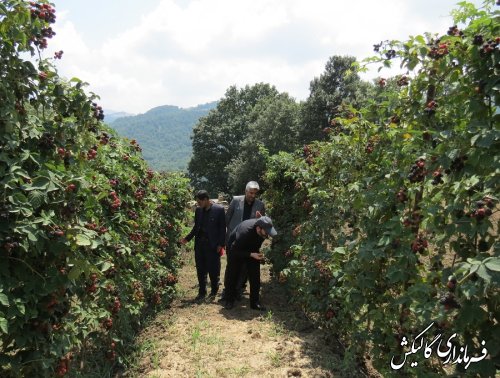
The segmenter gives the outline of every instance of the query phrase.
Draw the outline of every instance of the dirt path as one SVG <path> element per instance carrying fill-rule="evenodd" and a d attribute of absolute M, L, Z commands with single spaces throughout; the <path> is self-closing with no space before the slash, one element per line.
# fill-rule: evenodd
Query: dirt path
<path fill-rule="evenodd" d="M 267 308 L 267 312 L 259 312 L 249 308 L 248 291 L 232 310 L 227 310 L 218 302 L 219 296 L 213 301 L 208 300 L 198 304 L 192 300 L 197 295 L 196 275 L 192 255 L 186 252 L 186 261 L 179 275 L 180 279 L 179 285 L 180 295 L 174 302 L 169 310 L 159 314 L 138 338 L 141 353 L 135 368 L 125 374 L 131 377 L 302 377 L 339 377 L 352 375 L 340 372 L 340 358 L 333 350 L 333 346 L 326 343 L 321 332 L 310 325 L 307 320 L 287 304 L 286 295 L 276 282 L 270 279 L 268 265 L 261 266 L 262 286 L 262 302 Z M 226 260 L 223 256 L 223 274 Z"/>

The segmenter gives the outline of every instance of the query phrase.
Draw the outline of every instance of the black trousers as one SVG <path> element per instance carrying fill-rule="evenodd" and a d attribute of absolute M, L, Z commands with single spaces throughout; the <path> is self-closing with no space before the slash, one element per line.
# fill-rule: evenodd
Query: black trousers
<path fill-rule="evenodd" d="M 247 269 L 250 286 L 250 302 L 252 305 L 259 302 L 260 282 L 260 262 L 254 258 L 248 257 L 241 257 L 231 251 L 227 257 L 228 261 L 227 262 L 225 282 L 226 300 L 231 302 L 235 300 L 237 292 L 240 288 L 239 281 L 243 265 L 246 265 Z"/>
<path fill-rule="evenodd" d="M 211 289 L 214 294 L 218 291 L 220 272 L 221 267 L 220 256 L 217 251 L 216 247 L 212 248 L 209 243 L 208 239 L 202 239 L 197 242 L 195 250 L 195 261 L 199 286 L 199 294 L 206 294 L 207 278 L 207 273 L 210 278 Z"/>

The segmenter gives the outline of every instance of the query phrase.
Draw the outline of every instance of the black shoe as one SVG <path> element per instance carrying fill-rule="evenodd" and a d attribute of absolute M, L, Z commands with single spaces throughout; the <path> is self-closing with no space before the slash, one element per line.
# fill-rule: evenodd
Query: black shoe
<path fill-rule="evenodd" d="M 259 303 L 254 303 L 256 304 L 251 304 L 250 307 L 252 309 L 260 311 L 266 311 L 266 308 L 264 307 Z"/>
<path fill-rule="evenodd" d="M 234 306 L 234 301 L 226 301 L 225 305 L 225 309 L 227 310 L 231 310 Z"/>
<path fill-rule="evenodd" d="M 195 301 L 201 301 L 206 297 L 206 293 L 199 293 L 195 299 Z"/>
<path fill-rule="evenodd" d="M 216 297 L 217 293 L 217 291 L 211 291 L 209 295 L 209 298 L 213 298 L 212 299 Z"/>

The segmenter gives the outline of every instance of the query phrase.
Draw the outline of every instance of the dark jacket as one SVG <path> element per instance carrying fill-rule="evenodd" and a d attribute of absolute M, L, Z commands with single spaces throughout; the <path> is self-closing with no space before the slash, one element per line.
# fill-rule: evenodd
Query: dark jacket
<path fill-rule="evenodd" d="M 265 239 L 257 233 L 255 224 L 258 219 L 249 219 L 240 223 L 230 235 L 228 241 L 228 254 L 233 254 L 239 257 L 250 257 L 250 253 L 256 252 L 258 253 L 261 246 Z"/>
<path fill-rule="evenodd" d="M 230 233 L 235 229 L 237 225 L 243 221 L 243 216 L 245 200 L 245 195 L 234 196 L 227 210 L 226 215 L 227 237 L 229 237 Z M 265 215 L 265 205 L 260 199 L 255 199 L 252 205 L 251 211 L 250 218 L 256 218 L 256 212 L 259 211 L 261 215 Z"/>
<path fill-rule="evenodd" d="M 226 230 L 225 221 L 225 215 L 224 208 L 217 204 L 212 204 L 208 214 L 209 217 L 207 225 L 206 233 L 211 247 L 214 248 L 225 245 L 225 234 Z M 195 249 L 199 242 L 200 230 L 202 226 L 203 208 L 197 207 L 195 211 L 195 222 L 193 227 L 189 234 L 184 238 L 189 241 L 195 236 Z"/>

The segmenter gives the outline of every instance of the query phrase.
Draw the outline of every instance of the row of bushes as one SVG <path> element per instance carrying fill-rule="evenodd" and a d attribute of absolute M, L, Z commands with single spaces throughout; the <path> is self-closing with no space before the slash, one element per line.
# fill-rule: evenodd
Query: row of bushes
<path fill-rule="evenodd" d="M 53 59 L 41 59 L 39 53 L 48 48 L 48 40 L 53 34 L 51 25 L 55 20 L 55 9 L 46 1 L 32 2 L 10 0 L 0 3 L 0 183 L 2 190 L 0 201 L 0 376 L 63 376 L 74 370 L 93 370 L 106 359 L 112 364 L 120 361 L 122 352 L 148 311 L 160 308 L 172 300 L 179 259 L 175 241 L 179 239 L 189 193 L 188 181 L 180 175 L 153 172 L 147 167 L 138 144 L 120 137 L 102 123 L 104 116 L 94 94 L 85 92 L 85 84 L 77 79 L 66 80 L 58 76 L 53 62 L 64 54 L 56 51 Z"/>
<path fill-rule="evenodd" d="M 499 285 L 500 281 L 498 179 L 499 156 L 498 69 L 499 59 L 498 12 L 492 10 L 493 2 L 488 1 L 484 10 L 465 3 L 453 13 L 457 23 L 443 35 L 416 36 L 404 42 L 388 41 L 375 45 L 378 56 L 368 60 L 388 66 L 399 60 L 403 71 L 400 76 L 378 79 L 378 94 L 371 105 L 359 110 L 345 106 L 324 131 L 330 141 L 314 143 L 293 154 L 282 153 L 269 158 L 265 180 L 269 188 L 265 193 L 279 232 L 269 254 L 279 279 L 289 287 L 292 297 L 328 334 L 338 337 L 345 346 L 345 364 L 357 363 L 360 356 L 369 356 L 374 366 L 385 376 L 440 376 L 453 373 L 475 376 L 496 376 L 500 364 Z M 457 353 L 451 362 L 436 357 L 437 341 L 430 357 L 423 350 L 411 354 L 412 340 L 432 322 L 433 326 L 423 337 L 428 344 L 441 333 L 444 346 L 452 334 L 458 334 L 451 342 Z M 487 349 L 488 357 L 469 365 L 460 347 L 466 347 L 470 356 L 481 356 L 483 347 Z M 396 366 L 408 356 L 406 364 L 399 369 L 390 366 L 392 357 Z"/>

